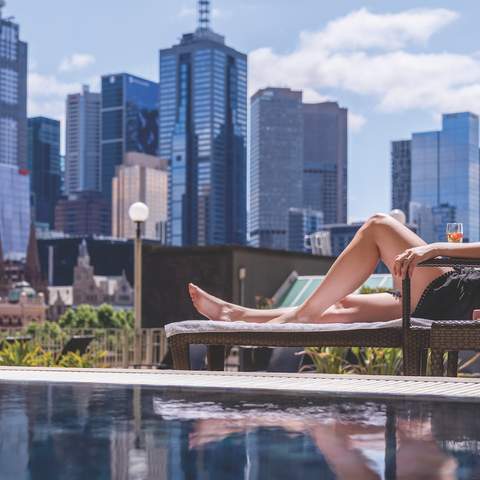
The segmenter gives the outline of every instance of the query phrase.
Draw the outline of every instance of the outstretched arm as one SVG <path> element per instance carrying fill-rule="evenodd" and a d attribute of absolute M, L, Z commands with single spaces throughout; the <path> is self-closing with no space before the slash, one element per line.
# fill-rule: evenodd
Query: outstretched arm
<path fill-rule="evenodd" d="M 413 270 L 419 263 L 440 256 L 445 256 L 463 258 L 480 258 L 480 242 L 472 243 L 454 243 L 440 242 L 407 249 L 395 258 L 393 270 L 394 275 L 405 277 L 407 271 L 410 277 Z"/>

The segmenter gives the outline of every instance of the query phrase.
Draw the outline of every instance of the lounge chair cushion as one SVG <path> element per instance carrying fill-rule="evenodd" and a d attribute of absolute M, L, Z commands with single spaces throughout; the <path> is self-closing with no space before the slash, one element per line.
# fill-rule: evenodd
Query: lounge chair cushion
<path fill-rule="evenodd" d="M 249 332 L 320 332 L 354 330 L 364 330 L 386 328 L 401 328 L 402 324 L 402 319 L 390 320 L 392 321 L 378 322 L 351 323 L 349 324 L 339 323 L 317 324 L 295 323 L 274 324 L 272 323 L 255 323 L 238 321 L 234 322 L 203 320 L 191 320 L 172 323 L 165 325 L 166 338 L 179 334 L 208 333 L 226 333 Z M 431 320 L 411 318 L 411 324 L 415 326 L 430 327 L 432 322 Z"/>

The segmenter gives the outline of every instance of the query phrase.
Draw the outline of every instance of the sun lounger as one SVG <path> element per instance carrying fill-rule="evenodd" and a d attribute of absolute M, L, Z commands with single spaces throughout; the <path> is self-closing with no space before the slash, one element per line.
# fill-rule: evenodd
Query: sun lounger
<path fill-rule="evenodd" d="M 358 346 L 383 347 L 402 347 L 403 340 L 402 329 L 402 319 L 385 322 L 343 324 L 262 324 L 258 323 L 194 320 L 174 323 L 166 325 L 165 329 L 172 355 L 175 369 L 190 369 L 189 346 L 195 344 L 208 344 L 207 365 L 210 370 L 223 370 L 224 354 L 225 347 L 245 345 L 249 346 L 294 347 L 306 347 L 332 346 L 347 347 Z M 422 344 L 426 342 L 431 321 L 413 319 L 412 324 L 420 333 L 415 340 Z M 417 362 L 417 358 L 412 358 L 413 362 Z"/>

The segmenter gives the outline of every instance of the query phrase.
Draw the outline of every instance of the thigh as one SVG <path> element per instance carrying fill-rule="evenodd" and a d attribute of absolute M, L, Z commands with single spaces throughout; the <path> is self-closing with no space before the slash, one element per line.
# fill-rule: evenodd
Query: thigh
<path fill-rule="evenodd" d="M 321 314 L 316 322 L 321 323 L 341 323 L 372 322 L 387 321 L 396 319 L 401 317 L 402 313 L 402 308 L 401 299 L 396 298 L 388 293 L 377 293 L 375 294 L 355 294 L 347 296 L 340 302 L 330 307 L 322 314 Z"/>
<path fill-rule="evenodd" d="M 391 272 L 393 271 L 393 264 L 396 257 L 407 249 L 425 245 L 426 242 L 404 225 L 389 216 L 385 216 L 382 222 L 382 228 L 376 229 L 377 243 L 381 258 Z M 449 270 L 449 268 L 416 268 L 413 272 L 411 280 L 411 306 L 413 312 L 425 288 L 436 278 Z M 395 289 L 401 291 L 402 285 L 402 279 L 398 277 L 393 277 Z"/>

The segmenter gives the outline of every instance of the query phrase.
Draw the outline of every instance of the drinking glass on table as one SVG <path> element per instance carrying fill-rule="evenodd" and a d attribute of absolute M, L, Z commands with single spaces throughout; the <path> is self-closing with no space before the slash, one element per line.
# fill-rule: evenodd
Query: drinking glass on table
<path fill-rule="evenodd" d="M 463 224 L 461 223 L 447 223 L 446 233 L 448 242 L 456 243 L 460 243 L 463 242 Z"/>

